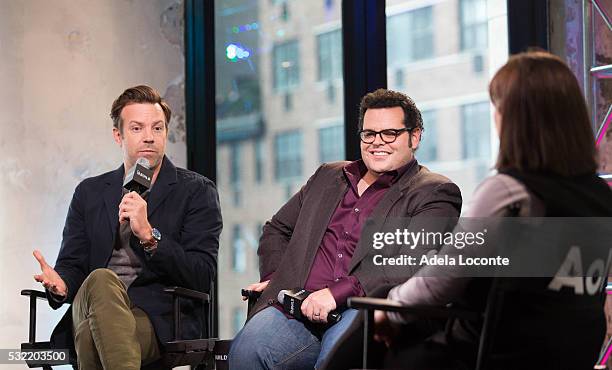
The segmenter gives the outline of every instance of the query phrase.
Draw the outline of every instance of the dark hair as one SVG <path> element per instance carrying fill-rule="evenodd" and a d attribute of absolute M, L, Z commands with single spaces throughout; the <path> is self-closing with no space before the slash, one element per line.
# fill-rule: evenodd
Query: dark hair
<path fill-rule="evenodd" d="M 113 126 L 121 131 L 123 124 L 121 117 L 121 113 L 124 107 L 131 104 L 142 103 L 159 104 L 164 112 L 166 129 L 171 119 L 171 110 L 167 103 L 163 100 L 158 92 L 154 89 L 145 85 L 140 85 L 126 89 L 112 104 L 110 116 L 113 121 Z"/>
<path fill-rule="evenodd" d="M 364 117 L 367 109 L 386 108 L 401 107 L 404 113 L 404 127 L 411 129 L 418 128 L 423 130 L 423 122 L 421 113 L 416 106 L 413 100 L 403 93 L 385 89 L 378 89 L 375 91 L 367 94 L 362 98 L 359 109 L 359 123 L 358 130 L 362 130 Z"/>
<path fill-rule="evenodd" d="M 531 51 L 513 56 L 494 76 L 489 86 L 489 93 L 492 101 L 501 116 L 500 145 L 496 169 L 515 169 L 528 172 L 544 172 L 567 176 L 571 176 L 595 172 L 597 167 L 594 140 L 586 104 L 577 80 L 567 65 L 558 57 L 543 51 Z"/>

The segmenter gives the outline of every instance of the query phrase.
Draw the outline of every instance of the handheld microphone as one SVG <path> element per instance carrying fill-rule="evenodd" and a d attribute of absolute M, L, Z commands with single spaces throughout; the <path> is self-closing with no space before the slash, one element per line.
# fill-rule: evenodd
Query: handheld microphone
<path fill-rule="evenodd" d="M 278 301 L 282 306 L 284 311 L 295 318 L 302 321 L 308 320 L 308 318 L 303 315 L 301 310 L 301 306 L 303 302 L 312 292 L 300 288 L 296 288 L 291 290 L 281 290 L 277 297 Z M 328 323 L 334 324 L 340 321 L 343 315 L 335 311 L 332 311 L 328 314 L 327 319 Z"/>
<path fill-rule="evenodd" d="M 134 191 L 141 195 L 149 189 L 150 189 L 153 175 L 153 170 L 150 169 L 150 162 L 145 158 L 142 157 L 137 160 L 135 165 L 129 170 L 124 180 L 123 186 L 126 190 L 130 191 Z"/>

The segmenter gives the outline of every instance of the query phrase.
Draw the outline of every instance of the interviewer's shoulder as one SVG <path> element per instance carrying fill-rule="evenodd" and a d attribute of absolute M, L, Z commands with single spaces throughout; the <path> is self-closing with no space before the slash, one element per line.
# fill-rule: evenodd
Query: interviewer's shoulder
<path fill-rule="evenodd" d="M 507 215 L 509 206 L 516 203 L 521 204 L 529 210 L 531 197 L 525 185 L 512 177 L 505 174 L 497 174 L 487 178 L 480 183 L 476 189 L 468 206 L 465 213 L 465 217 L 478 217 L 501 216 Z"/>

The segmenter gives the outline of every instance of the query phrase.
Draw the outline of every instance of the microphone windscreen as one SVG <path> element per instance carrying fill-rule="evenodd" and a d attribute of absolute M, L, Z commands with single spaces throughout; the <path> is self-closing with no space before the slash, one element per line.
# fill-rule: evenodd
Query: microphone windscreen
<path fill-rule="evenodd" d="M 280 304 L 283 304 L 284 302 L 284 300 L 287 290 L 280 290 L 278 294 L 277 299 Z"/>
<path fill-rule="evenodd" d="M 147 169 L 150 169 L 150 164 L 149 160 L 143 157 L 141 157 L 137 159 L 136 164 L 139 164 Z"/>

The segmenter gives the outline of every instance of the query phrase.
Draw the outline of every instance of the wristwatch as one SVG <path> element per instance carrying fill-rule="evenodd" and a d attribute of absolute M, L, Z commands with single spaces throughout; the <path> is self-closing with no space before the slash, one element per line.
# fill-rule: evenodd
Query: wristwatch
<path fill-rule="evenodd" d="M 140 243 L 143 247 L 144 251 L 149 254 L 153 253 L 157 248 L 158 243 L 160 242 L 162 238 L 161 234 L 159 230 L 155 228 L 152 228 L 151 232 L 151 236 L 153 240 L 152 242 L 146 242 L 140 241 Z"/>

